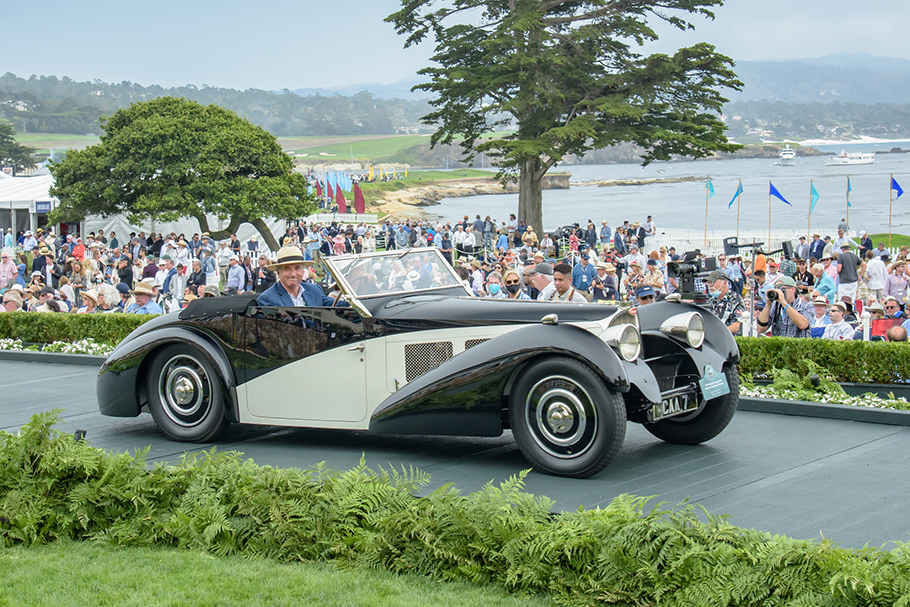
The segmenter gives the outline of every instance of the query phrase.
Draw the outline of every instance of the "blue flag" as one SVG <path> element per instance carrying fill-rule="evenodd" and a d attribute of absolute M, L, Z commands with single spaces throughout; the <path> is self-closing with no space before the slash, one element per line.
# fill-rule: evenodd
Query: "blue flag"
<path fill-rule="evenodd" d="M 741 181 L 740 182 L 736 191 L 733 197 L 728 205 L 728 209 L 732 207 L 732 204 L 736 201 L 737 197 L 741 195 L 743 193 L 743 189 Z"/>
<path fill-rule="evenodd" d="M 850 177 L 848 177 L 847 186 L 847 195 L 846 193 L 848 207 L 852 207 L 851 203 L 850 202 L 850 192 L 852 191 L 851 180 L 850 182 Z"/>
<path fill-rule="evenodd" d="M 901 187 L 892 176 L 891 181 L 891 189 L 895 191 L 897 191 L 897 197 L 895 198 L 899 198 L 903 193 L 903 191 Z"/>
<path fill-rule="evenodd" d="M 709 198 L 715 195 L 715 192 L 714 187 L 712 181 L 708 178 L 706 183 L 706 187 L 708 191 L 707 197 Z"/>
<path fill-rule="evenodd" d="M 816 189 L 813 183 L 810 183 L 810 204 L 809 217 L 814 210 L 814 209 L 819 198 L 819 194 Z"/>
<path fill-rule="evenodd" d="M 769 180 L 770 189 L 769 196 L 775 196 L 783 202 L 792 207 L 792 204 L 783 197 L 783 196 Z"/>

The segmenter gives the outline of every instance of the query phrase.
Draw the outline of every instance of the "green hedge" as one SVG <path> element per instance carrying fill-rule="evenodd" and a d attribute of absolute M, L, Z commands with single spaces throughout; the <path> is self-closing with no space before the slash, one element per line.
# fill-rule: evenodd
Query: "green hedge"
<path fill-rule="evenodd" d="M 66 314 L 7 312 L 1 312 L 0 317 L 0 338 L 20 339 L 24 342 L 39 343 L 48 343 L 56 341 L 71 342 L 89 338 L 99 343 L 116 345 L 136 328 L 154 317 L 150 315 L 122 314 Z"/>
<path fill-rule="evenodd" d="M 910 379 L 910 347 L 905 343 L 846 341 L 765 337 L 751 338 L 737 338 L 741 356 L 739 371 L 741 375 L 762 378 L 769 375 L 771 368 L 788 369 L 802 376 L 814 371 L 806 361 L 811 361 L 831 375 L 836 382 L 877 383 L 884 384 L 903 383 Z"/>
<path fill-rule="evenodd" d="M 0 546 L 43 544 L 61 538 L 118 545 L 179 547 L 219 555 L 239 555 L 290 562 L 303 560 L 426 575 L 436 579 L 496 583 L 513 592 L 548 595 L 565 605 L 817 605 L 910 605 L 910 544 L 898 544 L 892 552 L 871 548 L 856 551 L 839 548 L 830 541 L 797 540 L 732 526 L 720 515 L 702 521 L 692 506 L 647 508 L 648 499 L 620 495 L 607 508 L 551 514 L 552 501 L 524 493 L 522 476 L 465 496 L 448 483 L 423 498 L 414 497 L 429 484 L 429 475 L 413 470 L 373 472 L 363 464 L 340 474 L 320 467 L 307 471 L 261 467 L 237 453 L 192 454 L 175 466 L 147 465 L 142 455 L 105 452 L 52 429 L 58 412 L 37 415 L 15 435 L 0 432 Z"/>

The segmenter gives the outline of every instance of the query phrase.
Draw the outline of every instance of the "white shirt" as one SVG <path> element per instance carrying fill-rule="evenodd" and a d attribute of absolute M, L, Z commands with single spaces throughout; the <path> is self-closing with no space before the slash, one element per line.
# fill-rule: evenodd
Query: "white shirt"
<path fill-rule="evenodd" d="M 880 258 L 874 258 L 867 262 L 866 273 L 869 289 L 876 290 L 881 290 L 885 288 L 887 277 L 887 270 L 885 265 Z"/>
<path fill-rule="evenodd" d="M 543 290 L 538 293 L 537 301 L 550 301 L 549 298 L 550 294 L 556 291 L 555 284 L 551 281 Z"/>
<path fill-rule="evenodd" d="M 453 241 L 455 245 L 463 245 L 467 237 L 467 233 L 463 231 L 456 231 L 454 235 Z"/>

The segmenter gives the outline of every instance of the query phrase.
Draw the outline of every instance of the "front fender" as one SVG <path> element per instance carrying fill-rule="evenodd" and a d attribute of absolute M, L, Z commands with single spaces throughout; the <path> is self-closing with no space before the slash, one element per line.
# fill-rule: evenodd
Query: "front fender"
<path fill-rule="evenodd" d="M 190 327 L 170 325 L 136 335 L 121 342 L 100 368 L 96 388 L 100 412 L 104 415 L 119 417 L 135 417 L 141 413 L 145 381 L 144 372 L 147 366 L 148 355 L 159 347 L 171 344 L 183 344 L 195 346 L 219 372 L 223 390 L 231 405 L 228 409 L 233 420 L 237 419 L 236 383 L 233 370 L 223 352 L 209 336 Z"/>
<path fill-rule="evenodd" d="M 650 381 L 659 401 L 659 389 L 652 373 L 644 363 L 625 364 L 611 348 L 590 332 L 572 325 L 541 325 L 524 327 L 494 338 L 456 356 L 411 382 L 382 402 L 371 416 L 370 431 L 409 434 L 434 434 L 480 436 L 496 436 L 502 433 L 501 406 L 506 386 L 514 371 L 531 359 L 543 355 L 560 355 L 572 357 L 591 366 L 611 389 L 626 393 L 630 388 L 630 371 L 638 382 Z"/>
<path fill-rule="evenodd" d="M 699 350 L 691 348 L 686 344 L 681 344 L 694 359 L 710 359 L 712 363 L 717 361 L 715 355 L 727 363 L 738 364 L 740 356 L 739 349 L 731 332 L 716 315 L 704 307 L 689 303 L 659 302 L 638 307 L 637 312 L 642 333 L 658 334 L 671 340 L 675 339 L 660 332 L 660 327 L 663 322 L 674 315 L 692 311 L 699 312 L 703 317 L 705 328 L 705 340 L 700 351 L 714 351 L 714 355 L 699 356 Z M 646 351 L 642 354 L 647 358 L 652 358 L 656 354 Z"/>

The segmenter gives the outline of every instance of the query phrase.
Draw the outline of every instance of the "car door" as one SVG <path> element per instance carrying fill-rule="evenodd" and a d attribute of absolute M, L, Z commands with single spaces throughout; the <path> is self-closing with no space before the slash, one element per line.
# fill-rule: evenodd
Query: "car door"
<path fill-rule="evenodd" d="M 366 349 L 364 343 L 364 320 L 355 308 L 252 307 L 248 312 L 241 346 L 245 352 L 244 389 L 250 421 L 296 425 L 326 425 L 318 422 L 357 422 L 366 419 Z"/>

